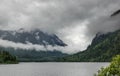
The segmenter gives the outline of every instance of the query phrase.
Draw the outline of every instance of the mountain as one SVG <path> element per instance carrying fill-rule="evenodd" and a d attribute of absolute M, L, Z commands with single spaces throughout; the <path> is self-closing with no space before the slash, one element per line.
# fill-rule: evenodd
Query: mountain
<path fill-rule="evenodd" d="M 63 61 L 78 62 L 104 62 L 111 61 L 112 57 L 116 56 L 116 55 L 120 54 L 120 30 L 114 32 L 112 32 L 105 34 L 97 34 L 95 38 L 93 39 L 92 44 L 88 46 L 88 48 L 84 51 L 76 53 L 76 54 L 61 58 L 58 59 L 58 61 Z"/>
<path fill-rule="evenodd" d="M 18 43 L 22 43 L 25 44 L 30 43 L 34 44 L 47 46 L 48 45 L 57 46 L 55 45 L 60 46 L 65 46 L 67 45 L 54 34 L 48 34 L 43 32 L 39 30 L 29 31 L 31 32 L 26 32 L 22 29 L 18 30 L 20 31 L 6 31 L 0 30 L 0 39 L 11 41 Z"/>
<path fill-rule="evenodd" d="M 41 45 L 45 47 L 46 48 L 45 52 L 44 50 L 40 50 L 30 49 L 29 50 L 20 48 L 16 48 L 8 47 L 9 48 L 1 46 L 0 45 L 0 49 L 4 49 L 5 50 L 11 54 L 17 57 L 19 61 L 53 61 L 57 58 L 66 56 L 68 54 L 63 53 L 58 50 L 49 50 L 47 49 L 47 45 L 50 45 L 54 47 L 55 46 L 59 46 L 63 47 L 68 46 L 65 43 L 54 34 L 48 34 L 43 32 L 39 30 L 36 30 L 27 32 L 22 29 L 18 30 L 20 31 L 8 31 L 0 30 L 0 39 L 5 40 L 11 41 L 15 43 L 29 44 L 30 43 L 34 45 L 34 44 L 37 45 Z"/>

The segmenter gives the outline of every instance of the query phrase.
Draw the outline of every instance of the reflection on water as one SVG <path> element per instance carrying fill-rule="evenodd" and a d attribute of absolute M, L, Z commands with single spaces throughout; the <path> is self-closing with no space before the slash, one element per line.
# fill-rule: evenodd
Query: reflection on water
<path fill-rule="evenodd" d="M 16 64 L 4 65 L 0 65 L 0 76 L 93 76 L 94 74 L 95 72 L 96 74 L 97 70 L 103 66 L 106 66 L 110 63 L 19 63 L 21 64 Z"/>

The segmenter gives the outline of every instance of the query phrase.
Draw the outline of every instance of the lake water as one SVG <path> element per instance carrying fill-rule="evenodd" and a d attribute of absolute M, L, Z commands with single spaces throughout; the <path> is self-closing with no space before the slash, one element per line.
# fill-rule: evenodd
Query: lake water
<path fill-rule="evenodd" d="M 52 62 L 54 63 L 50 62 L 52 63 L 22 63 L 16 64 L 4 65 L 0 65 L 0 76 L 93 76 L 98 70 L 100 68 L 103 66 L 106 66 L 110 63 L 61 63 L 61 62 L 59 63 L 55 62 L 57 63 Z"/>

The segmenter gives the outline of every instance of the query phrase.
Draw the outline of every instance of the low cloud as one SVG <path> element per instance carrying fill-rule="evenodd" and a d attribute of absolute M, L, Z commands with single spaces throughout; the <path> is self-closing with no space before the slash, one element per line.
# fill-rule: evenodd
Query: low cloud
<path fill-rule="evenodd" d="M 114 17 L 110 17 L 111 14 L 117 10 L 120 9 L 120 0 L 113 1 L 113 0 L 69 0 L 8 0 L 1 0 L 0 5 L 0 29 L 3 30 L 20 30 L 18 29 L 23 28 L 27 31 L 32 30 L 39 29 L 45 32 L 49 33 L 53 33 L 59 36 L 68 46 L 64 48 L 65 51 L 66 49 L 68 53 L 71 52 L 76 52 L 81 51 L 87 48 L 88 44 L 89 45 L 96 34 L 96 33 L 100 32 L 105 33 L 114 31 L 118 29 L 120 29 L 119 20 L 120 20 L 120 16 Z M 29 47 L 32 45 L 28 45 L 25 47 Z M 13 43 L 14 46 L 13 47 L 16 45 L 14 44 Z M 18 44 L 21 45 L 23 44 Z M 8 45 L 3 45 L 6 46 Z"/>
<path fill-rule="evenodd" d="M 72 52 L 68 51 L 70 48 L 68 47 L 55 46 L 47 45 L 46 47 L 42 45 L 33 44 L 31 43 L 27 44 L 19 43 L 14 43 L 16 42 L 6 40 L 0 39 L 0 43 L 3 43 L 1 44 L 0 45 L 1 46 L 7 48 L 11 47 L 15 49 L 19 49 L 32 50 L 34 49 L 38 51 L 52 51 L 56 50 L 60 51 L 64 53 L 69 53 L 70 54 L 75 52 L 70 51 Z M 73 49 L 75 48 L 71 48 L 71 51 Z"/>

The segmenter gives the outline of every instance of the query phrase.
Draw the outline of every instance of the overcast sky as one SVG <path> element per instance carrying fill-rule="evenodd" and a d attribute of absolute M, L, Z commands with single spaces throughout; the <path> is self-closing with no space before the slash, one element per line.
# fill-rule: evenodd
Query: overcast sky
<path fill-rule="evenodd" d="M 64 48 L 66 52 L 70 53 L 75 52 L 81 51 L 85 49 L 91 42 L 91 41 L 96 34 L 96 33 L 100 32 L 105 33 L 109 32 L 114 31 L 120 28 L 119 21 L 119 17 L 115 17 L 111 18 L 110 16 L 111 14 L 119 9 L 120 9 L 120 0 L 0 0 L 0 29 L 5 30 L 19 30 L 17 29 L 23 28 L 27 31 L 33 30 L 35 29 L 39 29 L 45 32 L 49 33 L 53 33 L 55 34 L 67 44 L 68 44 L 68 46 Z"/>

